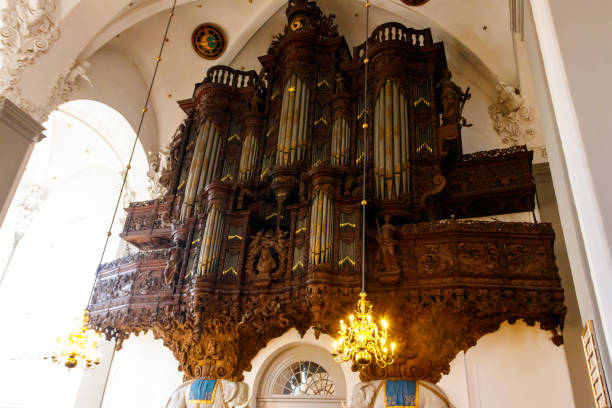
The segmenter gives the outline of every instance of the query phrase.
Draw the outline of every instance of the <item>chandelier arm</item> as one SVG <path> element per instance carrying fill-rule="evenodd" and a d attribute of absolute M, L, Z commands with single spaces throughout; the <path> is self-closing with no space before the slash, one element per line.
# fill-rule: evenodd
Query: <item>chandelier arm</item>
<path fill-rule="evenodd" d="M 174 16 L 177 0 L 174 0 L 167 22 L 159 51 L 156 60 L 155 66 L 148 89 L 144 105 L 142 111 L 134 140 L 131 150 L 127 166 L 126 166 L 122 182 L 111 220 L 102 252 L 100 257 L 99 266 L 102 264 L 108 245 L 110 239 L 111 233 L 118 211 L 121 200 L 127 181 L 128 174 L 130 170 L 137 144 L 140 139 L 140 135 L 145 116 L 148 110 L 148 106 L 158 70 L 164 48 L 167 41 L 167 37 L 172 20 Z M 88 306 L 91 303 L 95 287 L 95 282 L 92 286 L 88 302 Z"/>

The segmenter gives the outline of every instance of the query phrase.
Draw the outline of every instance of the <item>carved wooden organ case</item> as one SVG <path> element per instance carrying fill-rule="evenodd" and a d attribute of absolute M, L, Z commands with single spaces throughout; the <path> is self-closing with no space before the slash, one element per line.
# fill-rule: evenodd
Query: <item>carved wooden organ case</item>
<path fill-rule="evenodd" d="M 222 378 L 240 380 L 255 354 L 270 340 L 295 327 L 302 334 L 311 327 L 318 333 L 336 334 L 339 320 L 351 312 L 360 291 L 361 229 L 366 227 L 367 289 L 378 316 L 387 316 L 400 353 L 395 363 L 382 371 L 373 366 L 360 372 L 363 379 L 386 377 L 438 381 L 458 352 L 473 346 L 482 335 L 495 331 L 502 322 L 523 319 L 553 333 L 553 341 L 560 345 L 565 308 L 553 252 L 554 234 L 549 224 L 472 221 L 465 218 L 533 210 L 534 189 L 531 170 L 532 153 L 523 147 L 464 155 L 461 149 L 461 108 L 466 96 L 450 79 L 443 44 L 433 42 L 430 30 L 416 30 L 393 22 L 376 27 L 368 41 L 370 95 L 364 100 L 363 84 L 365 43 L 350 50 L 330 16 L 324 16 L 313 1 L 291 0 L 287 9 L 288 24 L 260 60 L 263 68 L 259 75 L 222 66 L 210 68 L 203 82 L 196 84 L 192 98 L 178 102 L 188 116 L 173 137 L 162 181 L 169 191 L 163 199 L 130 204 L 122 237 L 142 251 L 100 266 L 90 306 L 91 326 L 120 342 L 132 333 L 150 330 L 172 350 L 186 378 Z M 362 165 L 367 144 L 367 225 L 361 224 Z M 362 123 L 370 123 L 365 140 Z"/>

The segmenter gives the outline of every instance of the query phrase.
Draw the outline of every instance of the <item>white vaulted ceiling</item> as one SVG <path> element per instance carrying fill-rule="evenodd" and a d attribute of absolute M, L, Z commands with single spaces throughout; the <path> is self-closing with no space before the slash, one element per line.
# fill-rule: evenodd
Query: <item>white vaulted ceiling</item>
<path fill-rule="evenodd" d="M 165 145 L 184 116 L 174 101 L 190 97 L 195 83 L 200 82 L 209 67 L 220 64 L 259 70 L 258 56 L 265 54 L 273 35 L 281 31 L 286 21 L 284 13 L 286 0 L 209 0 L 189 1 L 179 0 L 152 95 L 151 115 L 157 124 L 147 127 L 147 134 L 143 134 L 143 143 L 148 150 L 157 149 Z M 88 97 L 95 98 L 96 87 L 108 87 L 125 78 L 120 78 L 124 71 L 112 72 L 118 64 L 106 59 L 107 55 L 120 56 L 136 68 L 140 76 L 129 81 L 142 87 L 149 83 L 172 2 L 168 0 L 61 0 L 59 10 L 61 37 L 47 52 L 24 70 L 20 84 L 24 94 L 31 99 L 43 101 L 68 59 L 87 60 L 104 68 L 91 66 L 92 72 L 106 71 L 105 78 L 93 78 L 95 87 L 87 92 Z M 482 94 L 491 102 L 495 96 L 492 86 L 499 80 L 516 84 L 517 78 L 507 0 L 433 0 L 420 7 L 407 7 L 398 0 L 373 0 L 370 29 L 384 22 L 395 21 L 418 28 L 432 28 L 435 39 L 445 42 L 451 69 L 460 76 L 479 77 Z M 363 0 L 319 0 L 318 4 L 325 13 L 335 13 L 340 34 L 345 36 L 350 47 L 364 41 L 364 13 Z M 193 52 L 190 39 L 193 28 L 204 22 L 215 23 L 225 32 L 228 49 L 218 60 L 204 61 Z M 134 127 L 137 122 L 136 110 L 123 112 Z M 106 102 L 121 112 L 121 103 Z"/>

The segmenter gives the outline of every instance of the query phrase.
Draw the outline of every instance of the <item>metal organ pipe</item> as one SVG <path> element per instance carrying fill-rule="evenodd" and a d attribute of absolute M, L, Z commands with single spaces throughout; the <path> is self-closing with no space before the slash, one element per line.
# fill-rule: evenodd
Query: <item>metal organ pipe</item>
<path fill-rule="evenodd" d="M 287 82 L 283 95 L 277 146 L 277 155 L 276 164 L 281 166 L 292 165 L 300 161 L 304 158 L 306 143 L 306 124 L 308 113 L 309 97 L 310 91 L 304 82 L 294 74 Z"/>
<path fill-rule="evenodd" d="M 347 122 L 343 117 L 335 119 L 332 131 L 332 152 L 333 164 L 336 166 L 348 166 L 348 159 L 350 143 L 350 130 Z"/>
<path fill-rule="evenodd" d="M 396 199 L 409 192 L 409 143 L 408 120 L 408 104 L 405 97 L 394 82 L 387 80 L 385 84 L 380 90 L 375 106 L 374 115 L 374 170 L 377 199 Z"/>
<path fill-rule="evenodd" d="M 181 213 L 181 220 L 190 217 L 193 212 L 193 206 L 198 193 L 208 184 L 214 180 L 216 168 L 218 163 L 221 144 L 221 140 L 216 128 L 212 123 L 210 119 L 207 119 L 200 129 L 197 138 L 187 180 L 185 191 L 185 196 Z"/>
<path fill-rule="evenodd" d="M 225 217 L 224 213 L 214 205 L 210 209 L 206 222 L 204 232 L 201 239 L 200 260 L 198 267 L 198 277 L 215 271 L 218 265 L 219 256 L 222 242 Z"/>
<path fill-rule="evenodd" d="M 207 185 L 214 180 L 215 171 L 218 166 L 219 157 L 219 153 L 221 145 L 221 141 L 215 127 L 211 125 L 209 128 L 209 133 L 206 137 L 207 142 L 204 154 L 204 159 L 202 166 L 197 193 L 201 192 L 204 188 Z"/>
<path fill-rule="evenodd" d="M 315 196 L 312 202 L 311 210 L 310 243 L 310 263 L 316 265 L 331 262 L 331 251 L 333 240 L 333 230 L 334 208 L 333 202 L 331 198 L 321 190 Z"/>
<path fill-rule="evenodd" d="M 240 162 L 240 181 L 246 181 L 250 179 L 254 176 L 254 172 L 256 167 L 256 161 L 258 156 L 259 150 L 259 143 L 252 131 L 249 131 L 244 141 L 241 153 Z"/>

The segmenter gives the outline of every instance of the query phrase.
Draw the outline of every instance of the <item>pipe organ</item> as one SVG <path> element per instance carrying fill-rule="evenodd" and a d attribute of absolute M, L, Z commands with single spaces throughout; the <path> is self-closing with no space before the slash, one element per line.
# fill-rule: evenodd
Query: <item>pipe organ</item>
<path fill-rule="evenodd" d="M 333 125 L 331 145 L 331 155 L 333 159 L 332 165 L 340 167 L 349 165 L 349 159 L 350 139 L 351 137 L 349 125 L 345 118 L 340 117 L 335 120 Z"/>
<path fill-rule="evenodd" d="M 249 181 L 255 174 L 256 170 L 257 161 L 259 154 L 259 142 L 257 136 L 253 132 L 249 132 L 244 140 L 240 158 L 240 181 L 243 182 Z"/>
<path fill-rule="evenodd" d="M 376 187 L 376 196 L 380 199 L 398 198 L 409 193 L 410 175 L 409 164 L 409 122 L 407 101 L 397 85 L 388 78 L 380 90 L 374 108 L 374 175 Z"/>
<path fill-rule="evenodd" d="M 224 225 L 225 217 L 224 213 L 217 207 L 213 205 L 206 219 L 206 222 L 202 237 L 201 249 L 199 257 L 200 261 L 197 276 L 205 275 L 215 271 L 218 265 L 221 245 L 223 240 Z"/>
<path fill-rule="evenodd" d="M 283 94 L 282 100 L 281 121 L 280 119 L 278 138 L 278 150 L 275 164 L 285 166 L 290 165 L 294 165 L 303 160 L 306 152 L 306 144 L 307 120 L 309 108 L 310 96 L 310 89 L 297 75 L 293 74 L 286 83 Z"/>
<path fill-rule="evenodd" d="M 314 265 L 328 263 L 331 258 L 331 251 L 333 239 L 333 228 L 334 208 L 332 198 L 321 189 L 320 189 L 313 198 L 311 206 L 310 247 L 310 263 Z"/>
<path fill-rule="evenodd" d="M 186 185 L 185 195 L 181 217 L 183 219 L 190 216 L 198 193 L 215 178 L 216 171 L 219 160 L 219 153 L 221 145 L 221 140 L 218 132 L 215 126 L 210 120 L 206 120 L 197 133 L 192 162 L 191 162 Z"/>
<path fill-rule="evenodd" d="M 382 378 L 439 380 L 454 356 L 506 321 L 524 320 L 550 332 L 555 343 L 560 345 L 565 308 L 553 251 L 554 234 L 549 224 L 472 221 L 464 218 L 529 211 L 534 208 L 534 187 L 531 170 L 532 153 L 524 147 L 461 154 L 461 110 L 469 95 L 450 79 L 443 43 L 433 41 L 430 29 L 418 30 L 392 22 L 375 27 L 366 43 L 350 48 L 331 17 L 324 15 L 313 0 L 288 0 L 286 29 L 274 39 L 266 55 L 260 57 L 262 72 L 240 71 L 224 66 L 211 67 L 190 98 L 177 102 L 188 116 L 173 137 L 161 179 L 168 192 L 162 199 L 130 204 L 121 237 L 139 248 L 139 252 L 100 266 L 89 308 L 91 325 L 119 342 L 136 331 L 151 330 L 173 351 L 186 378 L 220 378 L 240 380 L 255 354 L 274 338 L 295 327 L 302 334 L 312 327 L 316 333 L 336 334 L 338 320 L 349 313 L 360 290 L 362 232 L 366 231 L 366 281 L 368 294 L 379 312 L 390 317 L 391 336 L 398 341 L 399 358 L 382 373 L 371 367 L 360 370 L 362 379 Z M 364 99 L 363 76 L 366 65 L 372 93 Z M 367 200 L 365 224 L 361 221 L 363 183 Z"/>

